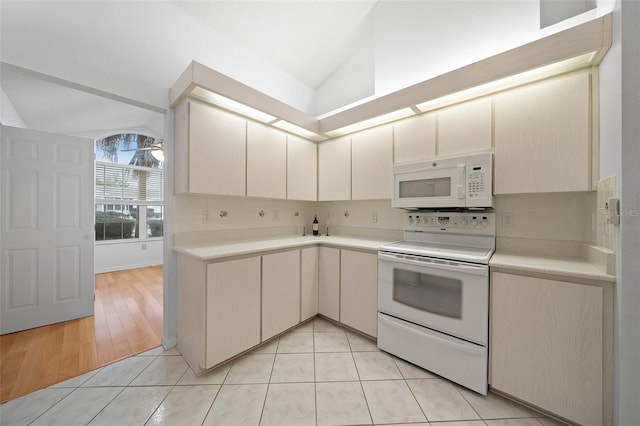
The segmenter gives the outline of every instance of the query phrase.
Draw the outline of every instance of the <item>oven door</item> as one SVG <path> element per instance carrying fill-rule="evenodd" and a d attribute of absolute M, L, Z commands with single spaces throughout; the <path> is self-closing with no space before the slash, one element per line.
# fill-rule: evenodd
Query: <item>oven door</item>
<path fill-rule="evenodd" d="M 378 252 L 378 310 L 383 313 L 482 345 L 488 345 L 488 307 L 489 287 L 488 266 L 409 255 Z"/>
<path fill-rule="evenodd" d="M 464 174 L 465 170 L 464 164 L 432 170 L 404 170 L 401 166 L 397 166 L 394 172 L 394 183 L 392 207 L 407 208 L 461 207 L 466 205 Z"/>

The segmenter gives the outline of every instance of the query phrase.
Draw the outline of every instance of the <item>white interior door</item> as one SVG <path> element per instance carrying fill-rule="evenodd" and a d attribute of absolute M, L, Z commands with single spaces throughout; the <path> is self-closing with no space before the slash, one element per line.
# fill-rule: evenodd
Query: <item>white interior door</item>
<path fill-rule="evenodd" d="M 0 249 L 1 253 L 0 334 L 4 334 L 90 315 L 94 313 L 94 254 L 93 177 L 94 157 L 92 140 L 10 127 L 0 126 L 1 226 Z"/>

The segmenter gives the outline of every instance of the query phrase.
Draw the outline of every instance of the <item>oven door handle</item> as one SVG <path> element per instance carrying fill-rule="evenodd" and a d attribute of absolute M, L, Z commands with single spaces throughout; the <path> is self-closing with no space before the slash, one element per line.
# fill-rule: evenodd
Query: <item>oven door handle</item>
<path fill-rule="evenodd" d="M 488 275 L 488 265 L 476 265 L 452 261 L 436 261 L 433 259 L 407 255 L 398 255 L 381 252 L 379 252 L 378 259 L 391 262 L 402 263 L 410 265 L 426 267 L 454 272 L 481 275 Z"/>

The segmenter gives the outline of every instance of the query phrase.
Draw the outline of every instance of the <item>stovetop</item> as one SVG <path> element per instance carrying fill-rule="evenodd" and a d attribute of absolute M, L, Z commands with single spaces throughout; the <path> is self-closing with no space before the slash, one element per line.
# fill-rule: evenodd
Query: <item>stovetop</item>
<path fill-rule="evenodd" d="M 484 212 L 408 212 L 405 216 L 405 228 L 403 241 L 383 245 L 379 250 L 388 252 L 483 264 L 487 264 L 495 250 L 495 214 Z"/>
<path fill-rule="evenodd" d="M 494 247 L 475 247 L 428 243 L 408 241 L 401 241 L 383 245 L 379 250 L 387 252 L 429 257 L 483 264 L 487 264 L 494 251 Z"/>

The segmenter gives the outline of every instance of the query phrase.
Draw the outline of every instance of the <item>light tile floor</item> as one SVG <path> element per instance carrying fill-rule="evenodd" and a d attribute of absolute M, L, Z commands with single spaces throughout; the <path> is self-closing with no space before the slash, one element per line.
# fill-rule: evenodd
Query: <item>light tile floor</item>
<path fill-rule="evenodd" d="M 367 425 L 372 424 L 466 426 L 549 426 L 561 424 L 491 393 L 486 398 L 379 350 L 373 342 L 321 318 L 315 318 L 273 341 L 200 377 L 195 376 L 177 350 L 164 351 L 158 348 L 93 371 L 9 402 L 0 407 L 0 425 L 225 425 L 295 425 Z"/>

